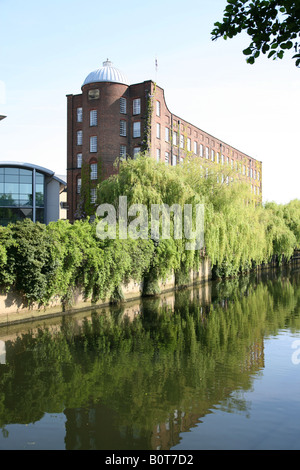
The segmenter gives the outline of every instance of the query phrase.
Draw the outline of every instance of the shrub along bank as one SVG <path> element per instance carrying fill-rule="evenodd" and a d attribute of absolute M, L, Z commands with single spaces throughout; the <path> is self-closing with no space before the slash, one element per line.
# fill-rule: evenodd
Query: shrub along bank
<path fill-rule="evenodd" d="M 150 220 L 149 216 L 149 238 L 121 239 L 117 235 L 115 239 L 99 239 L 96 232 L 98 220 L 78 220 L 73 224 L 62 220 L 45 225 L 27 220 L 0 228 L 0 284 L 3 293 L 12 288 L 22 294 L 26 303 L 37 302 L 46 305 L 54 295 L 60 295 L 66 304 L 70 301 L 73 288 L 81 286 L 86 297 L 96 301 L 109 297 L 116 300 L 121 299 L 120 284 L 129 280 L 144 281 L 144 293 L 157 293 L 157 281 L 174 271 L 181 284 L 185 282 L 186 276 L 191 268 L 196 268 L 204 255 L 203 250 L 185 250 L 187 239 L 183 232 L 181 240 L 172 236 L 168 239 L 151 239 Z M 182 209 L 186 203 L 194 207 L 198 204 L 204 204 L 204 232 L 205 254 L 211 260 L 214 275 L 220 277 L 233 276 L 276 258 L 278 263 L 291 258 L 300 241 L 300 201 L 296 200 L 286 205 L 268 204 L 260 205 L 249 192 L 247 186 L 240 181 L 241 175 L 228 168 L 204 165 L 197 159 L 175 167 L 169 167 L 144 155 L 134 160 L 122 163 L 118 174 L 102 182 L 98 189 L 98 204 L 107 203 L 114 206 L 118 215 L 120 196 L 127 196 L 127 205 L 144 204 L 150 210 L 151 204 L 179 204 Z M 171 214 L 171 235 L 175 224 Z M 135 220 L 131 215 L 127 221 Z M 195 210 L 192 217 L 195 224 Z"/>

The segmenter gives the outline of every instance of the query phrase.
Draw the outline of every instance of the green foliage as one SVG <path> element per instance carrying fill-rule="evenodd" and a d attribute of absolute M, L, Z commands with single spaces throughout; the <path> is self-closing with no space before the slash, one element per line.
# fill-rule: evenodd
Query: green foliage
<path fill-rule="evenodd" d="M 267 54 L 269 58 L 277 59 L 282 59 L 286 51 L 290 50 L 294 47 L 296 54 L 291 58 L 295 59 L 295 66 L 300 67 L 300 50 L 296 41 L 300 39 L 300 6 L 299 1 L 291 0 L 228 0 L 224 12 L 224 16 L 222 22 L 215 22 L 215 27 L 212 32 L 212 39 L 214 40 L 220 37 L 226 38 L 231 38 L 244 31 L 251 37 L 252 41 L 248 47 L 243 51 L 244 55 L 248 56 L 247 63 L 253 64 L 260 54 Z"/>
<path fill-rule="evenodd" d="M 114 302 L 122 300 L 123 296 L 120 286 L 132 280 L 144 283 L 144 294 L 159 294 L 158 281 L 174 273 L 177 287 L 188 284 L 191 269 L 196 269 L 206 255 L 212 262 L 214 276 L 219 277 L 231 277 L 250 270 L 254 267 L 275 260 L 279 263 L 288 261 L 300 246 L 300 201 L 295 200 L 284 206 L 271 203 L 261 206 L 240 179 L 240 174 L 226 165 L 205 164 L 202 159 L 192 159 L 181 165 L 173 167 L 157 162 L 143 154 L 136 159 L 122 163 L 118 174 L 100 183 L 98 189 L 98 203 L 112 204 L 119 215 L 119 196 L 127 196 L 127 207 L 139 203 L 147 207 L 149 216 L 148 237 L 120 239 L 117 219 L 117 235 L 115 239 L 99 239 L 96 233 L 98 220 L 78 220 L 73 224 L 62 220 L 45 225 L 27 220 L 0 228 L 0 287 L 7 291 L 12 288 L 20 292 L 27 303 L 38 302 L 45 305 L 56 295 L 61 297 L 65 306 L 71 305 L 76 289 L 82 289 L 84 296 L 95 301 L 109 299 Z M 170 238 L 154 237 L 151 230 L 151 204 L 178 205 L 183 211 L 185 203 L 193 207 L 193 226 L 196 218 L 195 208 L 198 203 L 204 204 L 204 250 L 186 250 L 187 239 L 183 226 L 181 238 L 174 237 L 174 213 L 170 215 Z M 128 223 L 135 219 L 130 215 Z M 221 181 L 230 181 L 229 185 Z"/>

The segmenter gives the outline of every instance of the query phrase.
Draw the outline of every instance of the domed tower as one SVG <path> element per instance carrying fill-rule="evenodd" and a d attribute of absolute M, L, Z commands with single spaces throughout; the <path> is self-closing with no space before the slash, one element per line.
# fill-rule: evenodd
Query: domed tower
<path fill-rule="evenodd" d="M 122 72 L 113 66 L 112 62 L 107 59 L 100 68 L 89 73 L 82 84 L 80 95 L 67 95 L 68 103 L 67 158 L 69 220 L 73 220 L 89 214 L 89 210 L 94 213 L 94 207 L 96 195 L 96 187 L 99 182 L 115 173 L 117 169 L 114 164 L 117 158 L 123 155 L 126 156 L 129 151 L 129 127 L 128 106 L 129 90 L 128 80 Z"/>

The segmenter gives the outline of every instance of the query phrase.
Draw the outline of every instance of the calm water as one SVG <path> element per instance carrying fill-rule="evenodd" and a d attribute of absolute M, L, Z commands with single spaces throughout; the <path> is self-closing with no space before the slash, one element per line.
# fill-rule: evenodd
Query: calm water
<path fill-rule="evenodd" d="M 125 450 L 268 449 L 300 449 L 300 272 L 294 269 L 279 273 L 266 272 L 220 283 L 211 283 L 121 307 L 67 316 L 44 323 L 0 328 L 0 449 L 84 449 Z"/>

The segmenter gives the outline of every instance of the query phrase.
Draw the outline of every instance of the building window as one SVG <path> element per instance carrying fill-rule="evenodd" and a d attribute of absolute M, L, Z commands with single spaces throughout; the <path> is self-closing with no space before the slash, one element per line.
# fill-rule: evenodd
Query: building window
<path fill-rule="evenodd" d="M 217 152 L 217 164 L 221 163 L 220 162 L 220 154 L 221 153 Z"/>
<path fill-rule="evenodd" d="M 82 166 L 82 153 L 78 153 L 77 156 L 77 168 L 81 168 Z"/>
<path fill-rule="evenodd" d="M 197 147 L 197 143 L 198 142 L 194 141 L 194 154 L 198 155 L 197 154 L 197 149 L 198 151 Z"/>
<path fill-rule="evenodd" d="M 172 155 L 172 166 L 176 166 L 177 162 L 177 160 L 176 155 Z"/>
<path fill-rule="evenodd" d="M 206 159 L 209 159 L 209 149 L 210 148 L 206 147 L 206 153 L 205 157 L 206 155 Z"/>
<path fill-rule="evenodd" d="M 174 130 L 173 135 L 173 145 L 175 145 L 176 147 L 177 143 L 177 134 Z"/>
<path fill-rule="evenodd" d="M 82 130 L 78 130 L 80 131 L 77 131 L 77 145 L 82 145 Z"/>
<path fill-rule="evenodd" d="M 160 116 L 160 102 L 158 101 L 156 101 L 156 115 L 159 116 Z"/>
<path fill-rule="evenodd" d="M 92 163 L 90 166 L 90 179 L 93 180 L 97 180 L 97 163 Z"/>
<path fill-rule="evenodd" d="M 122 97 L 120 99 L 120 113 L 122 114 L 126 114 L 127 110 L 127 102 L 126 98 Z"/>
<path fill-rule="evenodd" d="M 141 149 L 140 147 L 135 147 L 133 150 L 133 155 L 135 159 L 136 157 L 139 153 L 140 153 Z"/>
<path fill-rule="evenodd" d="M 170 141 L 170 130 L 167 126 L 165 129 L 165 141 L 168 142 Z"/>
<path fill-rule="evenodd" d="M 215 161 L 215 153 L 213 149 L 211 151 L 211 161 Z"/>
<path fill-rule="evenodd" d="M 80 107 L 81 108 L 77 108 L 77 122 L 82 122 L 82 108 Z"/>
<path fill-rule="evenodd" d="M 77 178 L 77 194 L 80 194 L 81 190 L 81 178 L 79 178 L 81 177 Z"/>
<path fill-rule="evenodd" d="M 200 156 L 203 157 L 203 146 L 204 145 L 200 144 Z"/>
<path fill-rule="evenodd" d="M 165 164 L 169 165 L 169 152 L 165 152 Z"/>
<path fill-rule="evenodd" d="M 180 148 L 182 148 L 183 150 L 184 146 L 184 137 L 181 133 L 180 138 Z"/>
<path fill-rule="evenodd" d="M 96 196 L 97 198 L 96 188 L 91 188 L 90 193 L 91 203 L 94 204 L 96 203 Z"/>
<path fill-rule="evenodd" d="M 91 128 L 93 126 L 97 126 L 97 110 L 91 110 L 90 113 L 90 124 Z"/>
<path fill-rule="evenodd" d="M 221 156 L 221 162 L 223 166 L 224 164 L 225 158 L 223 154 Z"/>
<path fill-rule="evenodd" d="M 133 125 L 133 138 L 136 138 L 141 136 L 141 123 L 139 122 L 134 122 Z"/>
<path fill-rule="evenodd" d="M 259 173 L 258 171 L 257 176 L 258 182 L 260 179 L 260 171 Z"/>
<path fill-rule="evenodd" d="M 97 152 L 97 136 L 91 136 L 90 139 L 90 152 L 93 153 Z"/>
<path fill-rule="evenodd" d="M 125 160 L 126 158 L 126 156 L 127 150 L 125 145 L 120 145 L 120 158 L 121 160 Z"/>
<path fill-rule="evenodd" d="M 160 158 L 161 152 L 160 154 L 160 149 L 156 149 L 156 161 L 159 162 L 160 162 Z"/>
<path fill-rule="evenodd" d="M 190 153 L 191 149 L 191 139 L 189 138 L 187 138 L 187 149 Z"/>
<path fill-rule="evenodd" d="M 127 135 L 126 128 L 126 121 L 124 120 L 120 120 L 120 136 L 125 136 Z"/>
<path fill-rule="evenodd" d="M 139 98 L 133 100 L 133 115 L 135 115 L 140 114 L 141 110 L 141 99 Z"/>
<path fill-rule="evenodd" d="M 160 139 L 160 125 L 158 122 L 156 125 L 156 137 Z"/>

